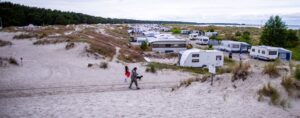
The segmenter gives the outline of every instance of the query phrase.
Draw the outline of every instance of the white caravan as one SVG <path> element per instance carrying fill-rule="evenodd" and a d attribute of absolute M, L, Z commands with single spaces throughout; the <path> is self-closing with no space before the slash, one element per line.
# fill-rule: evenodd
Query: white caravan
<path fill-rule="evenodd" d="M 252 58 L 256 58 L 266 60 L 276 60 L 274 59 L 278 58 L 278 48 L 274 47 L 264 46 L 252 46 L 250 51 L 250 55 Z"/>
<path fill-rule="evenodd" d="M 217 50 L 206 50 L 194 49 L 190 49 L 185 51 L 180 52 L 179 57 L 178 65 L 180 66 L 187 67 L 206 67 L 210 66 L 219 67 L 223 66 L 224 62 L 224 57 L 223 53 Z"/>
<path fill-rule="evenodd" d="M 135 37 L 137 38 L 132 37 L 130 43 L 133 45 L 140 45 L 144 42 L 147 42 L 147 38 L 143 37 Z"/>
<path fill-rule="evenodd" d="M 186 41 L 185 40 L 175 39 L 161 39 L 157 40 L 154 40 L 150 42 L 149 41 L 151 48 L 152 46 L 152 51 L 160 53 L 180 53 L 178 52 L 183 51 L 187 49 L 186 45 Z"/>
<path fill-rule="evenodd" d="M 217 47 L 217 49 L 229 52 L 248 52 L 248 50 L 250 47 L 250 45 L 248 43 L 235 41 L 225 40 L 223 41 L 221 41 L 221 45 Z"/>
<path fill-rule="evenodd" d="M 205 45 L 207 45 L 209 42 L 209 37 L 204 36 L 200 36 L 195 39 L 196 44 Z"/>

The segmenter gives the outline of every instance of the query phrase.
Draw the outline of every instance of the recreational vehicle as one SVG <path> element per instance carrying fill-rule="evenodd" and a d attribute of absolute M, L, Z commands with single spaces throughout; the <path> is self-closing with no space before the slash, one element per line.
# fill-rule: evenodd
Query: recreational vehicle
<path fill-rule="evenodd" d="M 147 31 L 142 33 L 144 34 L 143 35 L 147 37 L 153 37 L 159 33 L 152 31 Z"/>
<path fill-rule="evenodd" d="M 252 46 L 250 52 L 250 56 L 253 58 L 265 60 L 274 60 L 278 58 L 282 60 L 287 60 L 287 61 L 291 60 L 292 55 L 291 51 L 287 50 L 283 48 L 274 47 L 268 46 Z"/>
<path fill-rule="evenodd" d="M 216 32 L 205 32 L 205 36 L 209 37 L 213 36 L 217 36 L 219 34 Z"/>
<path fill-rule="evenodd" d="M 158 40 L 150 42 L 150 46 L 152 47 L 152 51 L 162 53 L 179 53 L 179 52 L 187 49 L 186 45 L 186 41 L 185 40 L 175 39 L 162 39 Z"/>
<path fill-rule="evenodd" d="M 206 67 L 210 66 L 219 67 L 223 66 L 224 62 L 224 57 L 222 52 L 215 50 L 208 50 L 192 49 L 188 49 L 190 50 L 183 51 L 179 53 L 179 59 L 178 64 L 179 66 L 188 67 Z"/>
<path fill-rule="evenodd" d="M 147 42 L 147 38 L 143 37 L 135 37 L 137 38 L 131 37 L 130 43 L 133 45 L 140 45 L 144 42 Z"/>
<path fill-rule="evenodd" d="M 189 35 L 191 32 L 192 31 L 186 30 L 181 30 L 181 34 L 185 35 Z"/>
<path fill-rule="evenodd" d="M 240 53 L 248 52 L 248 48 L 249 50 L 251 46 L 247 43 L 243 42 L 234 41 L 224 40 L 225 41 L 221 41 L 221 45 L 216 48 L 223 51 L 231 52 L 235 53 L 236 52 L 242 52 Z"/>
<path fill-rule="evenodd" d="M 192 40 L 196 40 L 196 38 L 200 35 L 197 33 L 193 33 L 189 34 L 189 39 Z"/>
<path fill-rule="evenodd" d="M 205 45 L 207 45 L 209 42 L 209 38 L 205 36 L 201 36 L 197 37 L 195 41 L 196 41 L 196 44 Z"/>

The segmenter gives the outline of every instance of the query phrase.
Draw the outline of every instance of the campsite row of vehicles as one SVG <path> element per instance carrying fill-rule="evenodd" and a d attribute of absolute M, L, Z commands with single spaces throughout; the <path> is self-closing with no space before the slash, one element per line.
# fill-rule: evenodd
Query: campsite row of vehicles
<path fill-rule="evenodd" d="M 133 37 L 131 44 L 136 45 L 140 45 L 144 42 L 147 42 L 148 45 L 152 47 L 152 51 L 160 53 L 178 53 L 179 57 L 178 66 L 195 67 L 205 67 L 213 65 L 213 66 L 218 67 L 223 66 L 224 60 L 224 55 L 222 51 L 233 53 L 249 53 L 250 57 L 255 59 L 266 60 L 274 60 L 278 58 L 282 60 L 286 60 L 287 61 L 291 60 L 292 52 L 288 50 L 282 48 L 266 46 L 252 46 L 249 44 L 244 42 L 225 40 L 218 42 L 213 47 L 215 50 L 188 49 L 187 48 L 188 43 L 195 40 L 199 44 L 208 44 L 209 38 L 205 36 L 201 36 L 202 33 L 199 32 L 197 33 L 194 32 L 190 33 L 188 41 L 183 39 L 177 38 L 171 34 L 163 33 L 156 31 L 151 30 L 149 31 L 140 32 L 145 36 L 143 37 Z"/>

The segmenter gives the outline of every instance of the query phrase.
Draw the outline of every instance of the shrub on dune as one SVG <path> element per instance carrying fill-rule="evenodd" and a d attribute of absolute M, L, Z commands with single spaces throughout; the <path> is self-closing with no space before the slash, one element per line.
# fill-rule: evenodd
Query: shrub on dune
<path fill-rule="evenodd" d="M 265 65 L 263 70 L 263 74 L 266 74 L 273 78 L 276 77 L 280 76 L 279 69 L 277 67 L 277 63 L 270 63 L 266 65 Z"/>

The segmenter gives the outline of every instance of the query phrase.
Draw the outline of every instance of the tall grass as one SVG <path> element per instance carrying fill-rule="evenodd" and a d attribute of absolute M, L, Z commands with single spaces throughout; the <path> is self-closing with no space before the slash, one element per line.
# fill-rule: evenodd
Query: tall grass
<path fill-rule="evenodd" d="M 176 70 L 182 71 L 195 73 L 198 74 L 204 74 L 208 73 L 208 69 L 207 68 L 191 67 L 181 67 L 176 65 L 166 64 L 154 62 L 151 63 L 146 66 L 151 67 L 151 66 L 153 67 L 157 70 L 167 69 Z"/>
<path fill-rule="evenodd" d="M 297 88 L 296 87 L 294 81 L 295 80 L 291 77 L 283 77 L 281 83 L 281 84 L 285 89 L 288 93 L 289 96 L 293 95 L 292 94 L 293 89 Z"/>
<path fill-rule="evenodd" d="M 262 97 L 269 97 L 270 99 L 270 103 L 274 105 L 278 105 L 280 102 L 280 95 L 278 91 L 269 83 L 268 84 L 263 87 L 264 88 L 259 89 L 257 93 L 259 96 L 258 101 L 260 101 L 264 98 Z"/>
<path fill-rule="evenodd" d="M 295 77 L 299 82 L 300 80 L 300 65 L 298 65 L 297 67 L 296 65 Z"/>
<path fill-rule="evenodd" d="M 12 45 L 12 42 L 8 41 L 0 40 L 0 47 L 2 47 L 8 45 Z"/>
<path fill-rule="evenodd" d="M 280 76 L 279 69 L 277 67 L 278 63 L 270 63 L 266 65 L 265 65 L 263 70 L 263 74 L 266 74 L 273 78 Z"/>
<path fill-rule="evenodd" d="M 246 80 L 250 72 L 249 71 L 250 67 L 251 68 L 250 64 L 246 63 L 241 63 L 240 65 L 236 65 L 236 66 L 233 71 L 232 83 L 233 82 L 237 80 L 242 79 L 243 81 Z"/>

